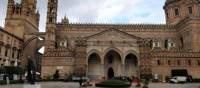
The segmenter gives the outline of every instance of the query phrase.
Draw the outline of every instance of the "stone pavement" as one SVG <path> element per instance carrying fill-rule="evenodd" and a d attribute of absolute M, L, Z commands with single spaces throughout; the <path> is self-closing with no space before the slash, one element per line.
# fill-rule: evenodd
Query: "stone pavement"
<path fill-rule="evenodd" d="M 42 82 L 40 83 L 36 83 L 34 86 L 30 87 L 30 85 L 28 84 L 22 84 L 24 85 L 20 84 L 8 85 L 1 85 L 0 88 L 34 88 L 38 88 L 39 85 L 41 88 L 79 88 L 79 84 L 78 83 L 70 82 Z M 89 88 L 96 88 L 94 87 L 86 87 Z"/>
<path fill-rule="evenodd" d="M 192 83 L 178 84 L 164 83 L 151 83 L 149 86 L 149 88 L 200 88 L 200 83 Z"/>
<path fill-rule="evenodd" d="M 27 84 L 23 84 L 22 86 L 22 84 L 12 85 L 6 85 L 2 86 L 1 84 L 0 88 L 27 88 L 25 87 L 32 88 L 38 88 L 39 85 L 41 88 L 79 88 L 79 84 L 78 83 L 70 82 L 65 83 L 67 82 L 40 82 L 42 83 L 38 83 L 34 84 L 36 85 L 35 87 L 31 87 Z M 183 84 L 176 84 L 160 83 L 151 83 L 149 86 L 149 88 L 200 88 L 200 83 L 196 83 L 188 84 L 189 83 Z M 96 88 L 94 87 L 84 87 L 87 88 Z M 130 88 L 134 88 L 136 87 L 132 87 Z"/>

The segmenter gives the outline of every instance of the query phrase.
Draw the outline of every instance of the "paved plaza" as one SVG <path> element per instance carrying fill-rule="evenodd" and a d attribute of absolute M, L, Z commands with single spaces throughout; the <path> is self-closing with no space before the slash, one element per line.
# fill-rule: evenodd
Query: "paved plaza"
<path fill-rule="evenodd" d="M 0 86 L 0 88 L 79 88 L 79 84 L 78 83 L 70 82 L 67 83 L 63 82 L 41 82 L 43 83 L 39 83 L 35 84 L 35 86 L 30 87 L 30 85 L 26 84 L 9 85 Z M 151 83 L 149 86 L 149 88 L 200 88 L 200 83 L 194 83 L 180 84 L 176 84 L 160 83 Z M 83 87 L 86 88 L 96 88 L 94 87 Z M 135 88 L 133 85 L 131 88 Z"/>

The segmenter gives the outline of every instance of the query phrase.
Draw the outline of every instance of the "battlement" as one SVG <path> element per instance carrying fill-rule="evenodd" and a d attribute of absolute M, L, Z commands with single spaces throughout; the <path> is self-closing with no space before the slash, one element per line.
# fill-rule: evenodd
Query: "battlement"
<path fill-rule="evenodd" d="M 105 24 L 101 23 L 103 24 L 99 23 L 100 24 L 96 23 L 74 23 L 66 24 L 58 23 L 57 26 L 61 26 L 74 27 L 85 27 L 89 28 L 98 27 L 103 27 L 118 28 L 125 28 L 140 29 L 160 29 L 175 30 L 176 28 L 176 26 L 174 25 L 158 24 Z"/>
<path fill-rule="evenodd" d="M 163 50 L 161 49 L 157 51 L 155 50 L 153 50 L 151 54 L 153 57 L 167 57 L 171 58 L 178 57 L 176 58 L 180 57 L 183 58 L 187 58 L 191 57 L 198 58 L 200 57 L 200 50 L 194 50 L 180 49 L 167 50 Z"/>

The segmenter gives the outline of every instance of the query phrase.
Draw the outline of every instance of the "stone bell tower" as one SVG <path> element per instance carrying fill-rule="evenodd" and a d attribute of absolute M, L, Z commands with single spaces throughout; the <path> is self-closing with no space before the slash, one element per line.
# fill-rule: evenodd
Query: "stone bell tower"
<path fill-rule="evenodd" d="M 55 34 L 56 26 L 57 14 L 58 0 L 48 0 L 48 9 L 47 14 L 46 29 L 46 34 L 45 47 L 46 45 L 45 49 L 51 48 L 55 48 L 55 39 L 56 41 Z"/>
<path fill-rule="evenodd" d="M 22 42 L 24 43 L 31 37 L 26 35 L 28 34 L 35 33 L 35 32 L 39 32 L 39 21 L 40 15 L 36 8 L 37 4 L 37 0 L 21 0 L 21 2 L 16 2 L 13 0 L 8 0 L 7 13 L 5 21 L 5 31 L 9 32 L 10 34 L 14 35 L 24 41 Z M 21 55 L 18 59 L 22 60 L 21 61 L 21 66 L 24 67 L 27 63 L 27 56 L 30 56 L 35 59 L 36 58 L 37 44 L 37 40 L 34 40 L 30 42 L 29 45 L 26 46 L 26 48 L 22 48 L 24 45 L 21 46 L 21 51 L 20 49 Z M 15 46 L 14 44 L 13 46 Z"/>
<path fill-rule="evenodd" d="M 164 8 L 166 15 L 166 23 L 170 25 L 177 25 L 178 37 L 180 41 L 180 45 L 179 43 L 180 49 L 191 50 L 199 50 L 200 48 L 200 38 L 199 40 L 200 34 L 199 36 L 200 30 L 200 25 L 199 27 L 200 21 L 200 1 L 198 0 L 166 0 L 166 2 Z"/>
<path fill-rule="evenodd" d="M 25 39 L 25 36 L 24 35 L 28 33 L 38 32 L 39 22 L 40 15 L 38 11 L 36 10 L 37 0 L 22 0 L 20 1 L 22 2 L 18 3 L 13 0 L 8 0 L 7 13 L 5 21 L 5 30 L 11 33 L 12 34 L 13 34 L 22 39 Z"/>
<path fill-rule="evenodd" d="M 185 18 L 189 16 L 192 17 L 199 17 L 200 15 L 200 10 L 199 3 L 200 1 L 198 0 L 166 0 L 166 2 L 164 6 L 165 13 L 166 17 L 166 23 L 169 24 L 176 24 Z"/>

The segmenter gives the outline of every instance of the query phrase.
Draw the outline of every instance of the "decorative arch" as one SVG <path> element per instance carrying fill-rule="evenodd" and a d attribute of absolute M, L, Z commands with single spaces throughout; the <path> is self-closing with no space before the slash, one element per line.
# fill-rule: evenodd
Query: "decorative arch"
<path fill-rule="evenodd" d="M 95 53 L 98 55 L 99 55 L 100 59 L 101 59 L 101 63 L 103 63 L 102 59 L 101 52 L 95 49 L 92 50 L 87 53 L 86 61 L 86 65 L 88 65 L 88 61 L 90 56 L 91 55 Z"/>
<path fill-rule="evenodd" d="M 124 55 L 123 62 L 125 65 L 125 60 L 127 55 L 132 54 L 136 56 L 138 61 L 138 66 L 139 64 L 140 59 L 139 61 L 140 56 L 139 53 L 133 50 L 129 50 L 127 51 L 126 51 Z"/>
<path fill-rule="evenodd" d="M 33 36 L 26 41 L 24 42 L 22 50 L 23 49 L 24 50 L 32 41 L 38 38 L 41 38 L 45 40 L 45 38 L 44 37 L 39 35 L 34 35 L 36 36 Z"/>
<path fill-rule="evenodd" d="M 129 52 L 131 53 L 127 53 L 124 59 L 125 69 L 126 69 L 125 74 L 127 76 L 131 76 L 138 77 L 139 75 L 138 71 L 139 69 L 139 60 L 136 54 L 133 53 L 135 52 Z"/>
<path fill-rule="evenodd" d="M 122 52 L 118 49 L 114 47 L 110 47 L 112 48 L 107 48 L 109 49 L 104 50 L 103 57 L 103 62 L 108 52 L 109 53 L 110 51 L 114 51 L 117 52 L 120 56 L 121 60 L 124 61 L 122 60 L 123 56 L 123 52 Z"/>
<path fill-rule="evenodd" d="M 108 71 L 109 68 L 113 68 L 115 74 L 113 75 L 116 76 L 122 76 L 123 74 L 123 66 L 122 62 L 123 60 L 122 59 L 123 55 L 123 51 L 122 53 L 119 49 L 112 47 L 113 48 L 109 48 L 105 50 L 103 54 L 104 68 L 105 76 L 106 74 L 107 78 L 109 78 L 108 75 L 109 74 Z"/>
<path fill-rule="evenodd" d="M 96 52 L 92 53 L 88 56 L 87 63 L 87 76 L 92 80 L 97 80 L 101 75 L 101 60 L 100 56 L 96 53 L 94 53 Z"/>

